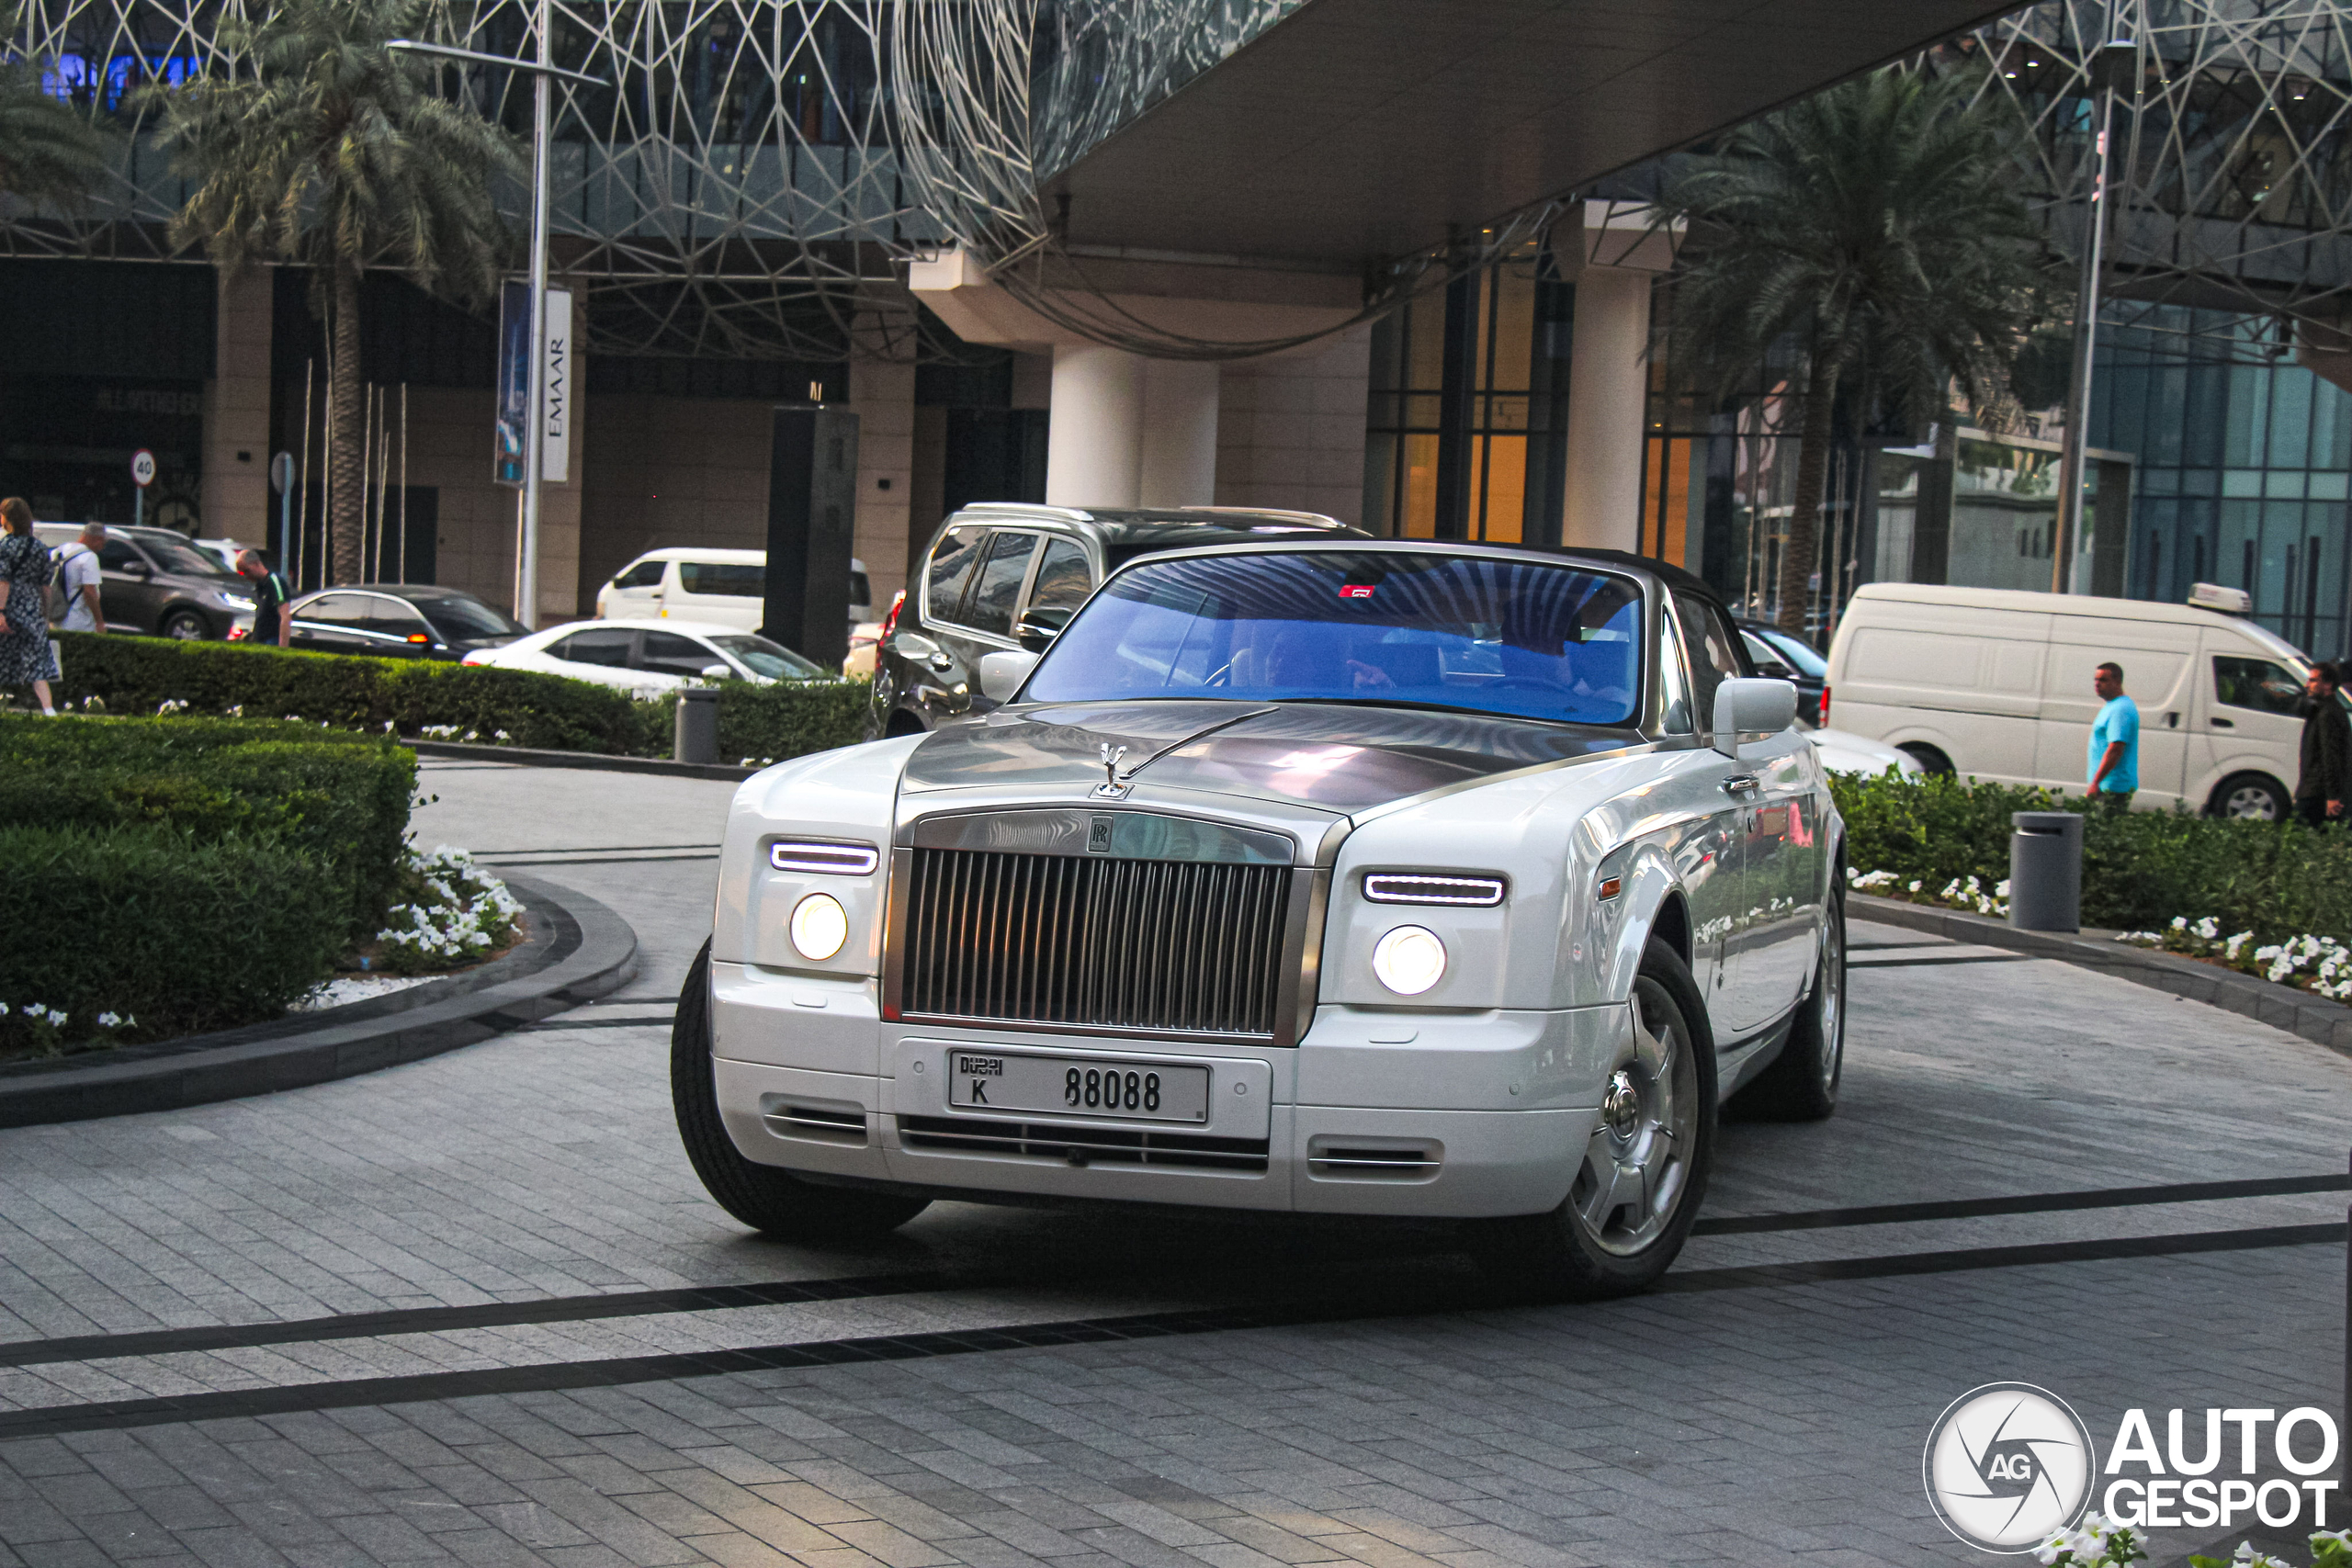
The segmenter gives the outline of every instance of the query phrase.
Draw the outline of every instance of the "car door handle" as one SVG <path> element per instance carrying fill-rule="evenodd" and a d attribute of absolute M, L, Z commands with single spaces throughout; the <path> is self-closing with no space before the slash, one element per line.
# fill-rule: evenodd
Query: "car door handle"
<path fill-rule="evenodd" d="M 1731 775 L 1723 780 L 1722 786 L 1727 794 L 1743 794 L 1757 790 L 1759 786 L 1759 780 L 1756 775 Z"/>
<path fill-rule="evenodd" d="M 2216 716 L 2211 716 L 2208 724 L 2217 728 L 2234 728 L 2234 721 L 2226 718 Z"/>
<path fill-rule="evenodd" d="M 928 660 L 929 664 L 934 671 L 944 671 L 952 668 L 954 661 L 945 652 L 934 652 Z"/>

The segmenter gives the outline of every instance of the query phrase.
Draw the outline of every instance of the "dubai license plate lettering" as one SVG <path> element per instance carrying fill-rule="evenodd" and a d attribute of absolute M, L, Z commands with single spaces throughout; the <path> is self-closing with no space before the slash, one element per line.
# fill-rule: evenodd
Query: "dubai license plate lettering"
<path fill-rule="evenodd" d="M 957 1108 L 1193 1122 L 1207 1121 L 1208 1070 L 1202 1067 L 1152 1063 L 1127 1064 L 1091 1059 L 1053 1058 L 1008 1054 L 950 1051 L 950 1103 Z"/>

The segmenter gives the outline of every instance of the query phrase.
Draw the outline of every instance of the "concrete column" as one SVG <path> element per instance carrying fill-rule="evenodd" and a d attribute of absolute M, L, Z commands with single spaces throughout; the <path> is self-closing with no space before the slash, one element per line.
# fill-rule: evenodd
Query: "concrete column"
<path fill-rule="evenodd" d="M 1057 344 L 1054 346 L 1046 499 L 1048 505 L 1131 507 L 1140 503 L 1147 363 L 1142 356 L 1096 344 Z"/>
<path fill-rule="evenodd" d="M 277 546 L 277 511 L 267 480 L 272 335 L 272 269 L 254 265 L 231 283 L 224 278 L 219 286 L 214 378 L 205 388 L 201 487 L 201 536 Z"/>
<path fill-rule="evenodd" d="M 849 405 L 859 415 L 858 457 L 853 555 L 867 566 L 876 615 L 886 614 L 892 595 L 906 584 L 911 528 L 934 526 L 938 520 L 910 517 L 914 491 L 916 430 L 915 367 L 910 356 L 903 360 L 853 353 L 849 376 Z"/>
<path fill-rule="evenodd" d="M 1640 545 L 1651 271 L 1589 265 L 1577 276 L 1566 441 L 1566 487 L 1561 542 L 1567 546 L 1634 551 Z"/>
<path fill-rule="evenodd" d="M 1215 502 L 1217 458 L 1220 366 L 1215 361 L 1152 360 L 1146 363 L 1139 500 L 1144 506 L 1209 505 Z"/>

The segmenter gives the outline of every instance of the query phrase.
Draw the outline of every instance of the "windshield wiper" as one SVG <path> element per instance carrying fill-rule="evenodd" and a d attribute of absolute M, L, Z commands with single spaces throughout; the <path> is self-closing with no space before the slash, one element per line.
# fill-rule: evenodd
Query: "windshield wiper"
<path fill-rule="evenodd" d="M 1598 728 L 1623 728 L 1627 720 L 1612 725 L 1591 719 L 1541 716 L 1487 708 L 1403 699 L 1351 698 L 1331 696 L 1266 700 L 1281 705 L 1304 704 L 1420 710 Z"/>
<path fill-rule="evenodd" d="M 1248 711 L 1224 718 L 1184 735 L 1158 749 L 1131 767 L 1122 771 L 1118 765 L 1124 755 L 1125 747 L 1114 749 L 1106 742 L 1101 747 L 1101 758 L 1108 776 L 1105 784 L 1097 787 L 1093 795 L 1105 798 L 1122 798 L 1130 788 L 1136 777 L 1142 770 L 1176 749 L 1206 736 L 1274 710 L 1271 705 L 1251 706 Z"/>

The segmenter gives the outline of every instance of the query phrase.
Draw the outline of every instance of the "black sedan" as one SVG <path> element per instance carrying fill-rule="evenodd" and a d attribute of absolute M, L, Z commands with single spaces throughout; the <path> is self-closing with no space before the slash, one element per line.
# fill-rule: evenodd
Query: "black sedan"
<path fill-rule="evenodd" d="M 502 645 L 526 634 L 527 629 L 502 611 L 462 591 L 428 585 L 373 584 L 323 589 L 293 600 L 289 647 L 317 651 L 460 660 L 469 652 Z"/>
<path fill-rule="evenodd" d="M 1826 727 L 1827 720 L 1826 705 L 1827 665 L 1825 656 L 1808 642 L 1770 623 L 1740 618 L 1736 624 L 1758 676 L 1790 681 L 1799 688 L 1798 716 L 1808 724 Z"/>

